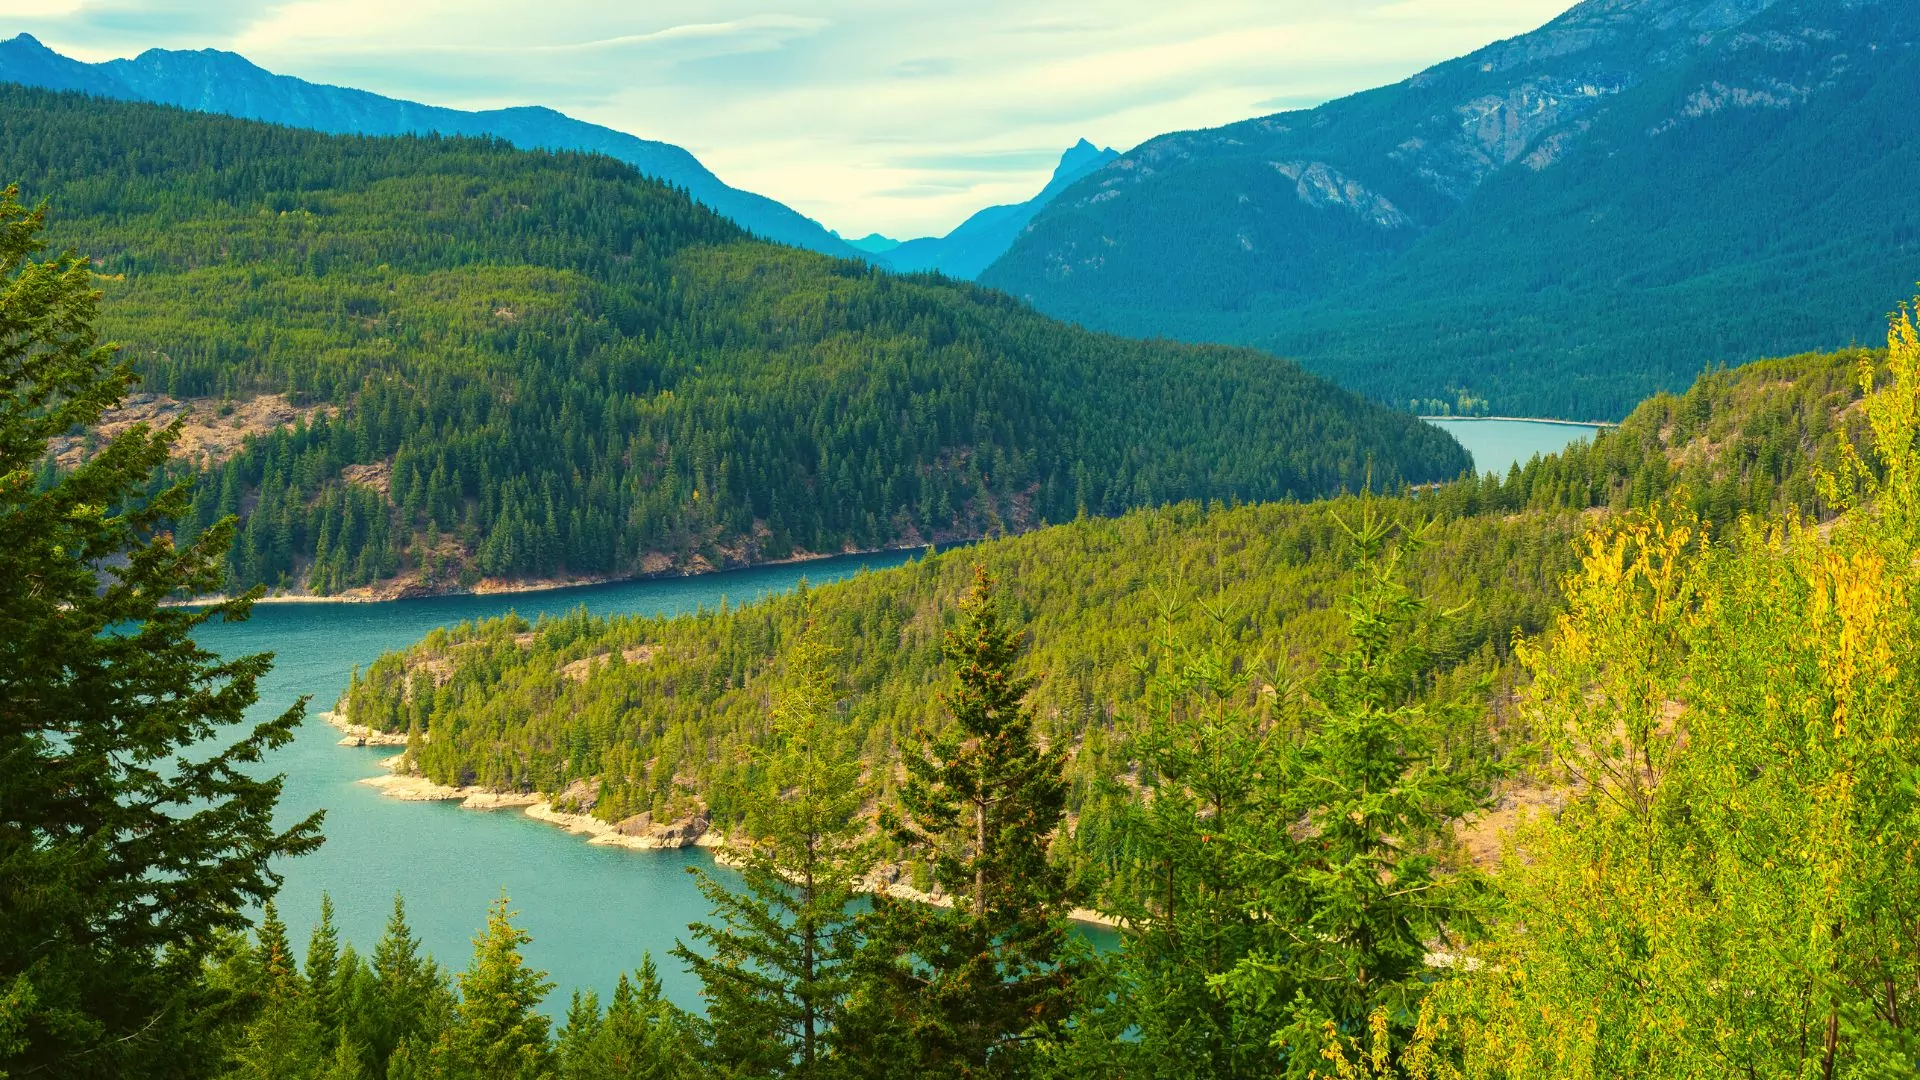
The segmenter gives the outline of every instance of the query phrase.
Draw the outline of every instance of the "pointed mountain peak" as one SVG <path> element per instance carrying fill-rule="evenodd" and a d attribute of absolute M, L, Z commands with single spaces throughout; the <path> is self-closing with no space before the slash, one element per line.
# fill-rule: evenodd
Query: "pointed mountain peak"
<path fill-rule="evenodd" d="M 1101 167 L 1120 155 L 1110 148 L 1100 148 L 1083 138 L 1063 153 L 1053 175 L 1042 194 L 1044 199 L 1081 177 Z"/>

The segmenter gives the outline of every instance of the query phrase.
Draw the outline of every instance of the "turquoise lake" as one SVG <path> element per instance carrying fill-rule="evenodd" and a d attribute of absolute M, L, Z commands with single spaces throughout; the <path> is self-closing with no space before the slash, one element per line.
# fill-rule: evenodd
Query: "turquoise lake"
<path fill-rule="evenodd" d="M 912 553 L 859 556 L 685 578 L 485 597 L 454 597 L 357 604 L 323 603 L 259 604 L 248 622 L 204 627 L 199 640 L 225 655 L 272 651 L 275 667 L 262 684 L 258 716 L 282 711 L 302 695 L 310 695 L 309 717 L 294 742 L 269 759 L 268 766 L 286 775 L 281 811 L 287 822 L 324 808 L 326 843 L 314 854 L 277 865 L 286 880 L 277 904 L 300 950 L 318 914 L 322 890 L 331 894 L 342 936 L 367 956 L 383 930 L 396 891 L 405 895 L 411 924 L 427 950 L 448 968 L 464 968 L 490 902 L 505 891 L 533 939 L 526 956 L 558 985 L 546 1008 L 563 1012 L 571 988 L 596 988 L 605 1000 L 620 973 L 638 966 L 643 951 L 652 950 L 671 997 L 687 1007 L 698 1007 L 697 982 L 666 952 L 707 909 L 686 868 L 698 865 L 725 876 L 703 851 L 632 851 L 595 845 L 515 811 L 467 811 L 452 803 L 412 803 L 386 799 L 357 780 L 380 773 L 379 761 L 396 750 L 339 747 L 340 733 L 312 715 L 332 707 L 356 666 L 364 668 L 383 651 L 409 646 L 435 627 L 516 611 L 527 618 L 585 607 L 593 613 L 681 614 L 793 589 L 801 579 L 823 583 L 908 561 Z"/>
<path fill-rule="evenodd" d="M 277 903 L 299 945 L 318 914 L 322 890 L 332 895 L 342 936 L 364 954 L 373 950 L 397 892 L 405 896 L 412 926 L 434 957 L 449 968 L 463 968 L 490 901 L 505 892 L 533 940 L 526 955 L 559 986 L 547 1007 L 559 1012 L 572 988 L 594 988 L 605 998 L 619 976 L 652 951 L 670 996 L 687 1007 L 698 1007 L 697 983 L 666 952 L 708 912 L 686 868 L 696 865 L 726 877 L 703 851 L 643 852 L 593 845 L 514 810 L 468 811 L 453 803 L 415 803 L 386 799 L 357 780 L 380 773 L 379 761 L 395 749 L 339 747 L 337 731 L 315 717 L 267 764 L 287 776 L 281 810 L 287 822 L 324 808 L 326 842 L 317 853 L 278 865 L 286 881 Z M 225 655 L 273 651 L 275 667 L 262 684 L 258 716 L 282 711 L 305 694 L 312 714 L 332 708 L 356 667 L 365 667 L 384 651 L 406 647 L 436 628 L 516 611 L 529 619 L 585 607 L 592 613 L 662 615 L 690 612 L 794 589 L 803 578 L 820 584 L 907 562 L 913 552 L 841 558 L 699 576 L 496 596 L 463 596 L 375 603 L 286 603 L 257 605 L 249 622 L 205 627 L 200 640 Z M 1446 419 L 1431 421 L 1458 437 L 1482 471 L 1498 471 L 1592 435 L 1591 426 L 1533 421 Z M 1111 934 L 1093 934 L 1096 944 L 1111 945 Z"/>
<path fill-rule="evenodd" d="M 1557 453 L 1576 441 L 1590 440 L 1597 429 L 1596 425 L 1551 421 L 1456 418 L 1427 418 L 1429 422 L 1453 435 L 1473 456 L 1476 471 L 1497 473 L 1504 476 L 1513 464 L 1525 465 L 1533 456 Z"/>

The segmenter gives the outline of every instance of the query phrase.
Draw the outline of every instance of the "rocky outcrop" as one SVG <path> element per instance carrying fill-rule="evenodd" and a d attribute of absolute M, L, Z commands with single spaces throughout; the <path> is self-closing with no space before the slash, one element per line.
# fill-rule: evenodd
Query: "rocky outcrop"
<path fill-rule="evenodd" d="M 704 807 L 695 812 L 671 821 L 655 822 L 652 812 L 643 812 L 621 820 L 612 827 L 621 836 L 645 843 L 650 848 L 677 849 L 695 846 L 710 833 L 711 825 L 710 814 Z"/>

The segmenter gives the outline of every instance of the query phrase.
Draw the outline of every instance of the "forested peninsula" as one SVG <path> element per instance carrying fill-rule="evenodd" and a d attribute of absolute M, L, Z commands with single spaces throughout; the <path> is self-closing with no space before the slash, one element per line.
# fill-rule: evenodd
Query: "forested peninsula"
<path fill-rule="evenodd" d="M 90 255 L 107 300 L 103 328 L 140 372 L 143 392 L 104 425 L 184 417 L 188 433 L 167 475 L 197 482 L 183 540 L 234 514 L 242 524 L 225 569 L 228 589 L 261 584 L 305 594 L 388 595 L 687 572 L 791 557 L 975 538 L 1185 499 L 1277 500 L 1453 478 L 1469 461 L 1450 437 L 1257 352 L 1097 336 L 1050 320 L 999 293 L 929 275 L 906 277 L 756 241 L 680 193 L 605 157 L 521 151 L 480 139 L 338 137 L 174 109 L 0 86 L 0 173 L 55 208 L 48 241 Z M 45 468 L 71 467 L 100 440 L 77 434 Z"/>
<path fill-rule="evenodd" d="M 1618 428 L 1512 471 L 1405 495 L 1242 506 L 1190 504 L 1084 520 L 935 556 L 842 583 L 688 618 L 497 619 L 436 632 L 413 649 L 384 656 L 354 680 L 339 707 L 354 722 L 410 739 L 402 769 L 442 785 L 548 795 L 560 811 L 590 814 L 642 837 L 666 823 L 709 820 L 720 833 L 742 829 L 758 797 L 757 749 L 768 736 L 765 701 L 783 676 L 782 656 L 808 631 L 835 650 L 848 695 L 845 724 L 864 761 L 875 764 L 884 804 L 894 780 L 885 768 L 920 731 L 941 724 L 941 641 L 976 563 L 1007 583 L 1005 601 L 1032 634 L 1031 669 L 1044 673 L 1029 698 L 1048 740 L 1071 747 L 1069 806 L 1077 826 L 1063 842 L 1091 881 L 1114 880 L 1113 819 L 1125 813 L 1126 731 L 1162 664 L 1155 643 L 1180 638 L 1248 657 L 1250 678 L 1276 692 L 1347 639 L 1338 600 L 1354 583 L 1349 525 L 1369 514 L 1431 524 L 1404 566 L 1409 582 L 1441 607 L 1461 611 L 1431 643 L 1438 688 L 1477 686 L 1494 722 L 1477 712 L 1459 718 L 1447 735 L 1456 753 L 1501 754 L 1515 637 L 1540 634 L 1564 604 L 1560 581 L 1575 566 L 1575 541 L 1595 516 L 1681 501 L 1710 521 L 1733 523 L 1744 513 L 1830 515 L 1816 476 L 1839 468 L 1834 432 L 1859 427 L 1857 365 L 1871 354 L 1852 352 L 1762 362 L 1704 376 L 1687 394 L 1649 399 Z"/>

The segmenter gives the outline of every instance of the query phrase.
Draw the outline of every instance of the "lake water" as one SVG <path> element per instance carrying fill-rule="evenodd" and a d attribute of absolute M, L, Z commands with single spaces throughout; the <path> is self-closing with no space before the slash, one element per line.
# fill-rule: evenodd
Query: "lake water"
<path fill-rule="evenodd" d="M 450 968 L 464 968 L 490 902 L 505 891 L 533 939 L 526 956 L 559 985 L 546 1004 L 550 1012 L 563 1011 L 571 988 L 596 988 L 605 1001 L 621 971 L 637 967 L 643 951 L 652 950 L 670 996 L 687 1007 L 698 1006 L 697 983 L 666 952 L 707 909 L 685 868 L 696 865 L 724 875 L 703 851 L 635 851 L 599 846 L 513 811 L 466 811 L 451 803 L 408 803 L 384 798 L 356 780 L 380 773 L 379 761 L 396 750 L 339 747 L 339 732 L 311 715 L 332 707 L 356 666 L 363 668 L 382 652 L 411 645 L 435 627 L 517 611 L 528 618 L 585 607 L 594 614 L 691 612 L 794 588 L 803 577 L 817 584 L 904 562 L 911 553 L 859 556 L 685 578 L 488 597 L 453 597 L 364 604 L 261 604 L 247 623 L 205 626 L 199 640 L 227 656 L 268 650 L 277 654 L 273 671 L 262 683 L 257 715 L 272 715 L 310 694 L 310 718 L 293 741 L 268 762 L 287 776 L 281 810 L 287 822 L 324 807 L 326 844 L 312 855 L 278 864 L 286 882 L 277 904 L 302 952 L 324 888 L 332 897 L 342 936 L 367 956 L 379 938 L 396 892 L 405 894 L 412 928 L 435 957 Z"/>
<path fill-rule="evenodd" d="M 1590 440 L 1597 429 L 1596 425 L 1551 421 L 1461 418 L 1427 418 L 1429 422 L 1453 435 L 1471 453 L 1477 472 L 1493 472 L 1504 476 L 1514 464 L 1524 465 L 1535 456 L 1557 453 L 1577 441 Z"/>

